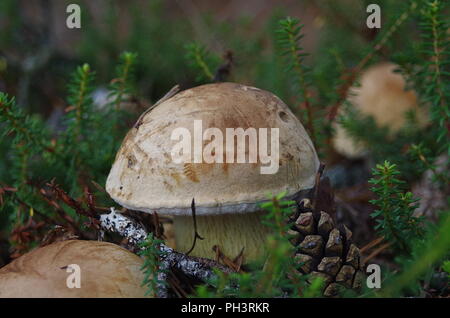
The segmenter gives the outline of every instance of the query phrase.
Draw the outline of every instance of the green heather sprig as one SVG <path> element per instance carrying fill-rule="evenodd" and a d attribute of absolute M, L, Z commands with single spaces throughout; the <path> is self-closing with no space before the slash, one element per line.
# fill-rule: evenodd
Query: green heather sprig
<path fill-rule="evenodd" d="M 68 86 L 67 106 L 58 129 L 51 132 L 39 116 L 26 114 L 24 110 L 16 105 L 15 100 L 4 93 L 0 93 L 0 128 L 3 139 L 1 145 L 8 171 L 1 173 L 0 187 L 5 186 L 14 187 L 18 190 L 7 196 L 3 196 L 3 204 L 0 208 L 3 214 L 0 218 L 9 220 L 2 230 L 8 233 L 13 226 L 18 226 L 28 219 L 28 210 L 34 210 L 35 221 L 52 219 L 56 214 L 55 208 L 46 202 L 40 191 L 45 184 L 53 180 L 72 196 L 82 196 L 88 186 L 92 188 L 92 181 L 103 185 L 110 168 L 116 151 L 125 132 L 122 126 L 112 124 L 112 118 L 120 118 L 115 109 L 96 109 L 91 98 L 94 87 L 94 73 L 88 63 L 76 68 L 70 79 Z M 117 97 L 128 93 L 132 76 L 132 67 L 129 63 L 134 61 L 135 54 L 125 53 L 117 70 L 122 70 L 119 76 L 121 85 L 113 85 Z M 58 213 L 66 213 L 76 222 L 82 222 L 82 218 L 70 209 L 63 205 L 58 208 Z M 96 202 L 100 204 L 110 204 L 108 195 L 99 190 L 96 194 Z"/>
<path fill-rule="evenodd" d="M 68 95 L 67 99 L 68 105 L 64 119 L 66 128 L 62 135 L 58 140 L 58 148 L 65 154 L 65 162 L 67 170 L 67 174 L 71 179 L 67 181 L 73 189 L 77 188 L 78 179 L 81 175 L 81 171 L 84 171 L 86 178 L 89 173 L 90 169 L 88 169 L 92 152 L 95 148 L 88 142 L 88 138 L 95 132 L 95 119 L 96 115 L 93 105 L 91 94 L 93 90 L 93 83 L 95 74 L 87 63 L 77 67 L 72 74 L 71 79 L 68 85 Z"/>
<path fill-rule="evenodd" d="M 404 192 L 403 189 L 405 182 L 397 178 L 400 174 L 396 165 L 386 161 L 382 164 L 377 164 L 375 169 L 373 169 L 373 177 L 368 182 L 373 185 L 371 189 L 378 197 L 370 202 L 378 208 L 371 215 L 377 222 L 375 228 L 381 236 L 393 244 L 394 248 L 406 254 L 410 253 L 416 240 L 423 238 L 424 233 L 423 226 L 423 218 L 413 216 L 414 210 L 416 209 L 418 200 L 413 198 L 412 192 Z"/>
<path fill-rule="evenodd" d="M 311 83 L 311 69 L 305 65 L 304 60 L 307 55 L 304 51 L 299 41 L 305 36 L 301 33 L 303 26 L 298 19 L 288 17 L 279 21 L 279 27 L 276 31 L 277 37 L 277 42 L 280 53 L 285 59 L 286 63 L 286 71 L 291 75 L 292 81 L 291 83 L 297 93 L 296 96 L 298 100 L 304 107 L 306 111 L 306 116 L 302 114 L 302 122 L 306 123 L 306 126 L 313 142 L 316 141 L 312 103 L 308 90 Z"/>
<path fill-rule="evenodd" d="M 164 256 L 164 252 L 160 250 L 160 245 L 164 243 L 164 241 L 153 236 L 153 234 L 149 234 L 143 243 L 139 244 L 142 249 L 139 253 L 144 259 L 144 263 L 141 269 L 144 274 L 144 279 L 141 286 L 147 286 L 146 296 L 156 295 L 159 287 L 164 285 L 168 283 L 158 279 L 159 273 L 166 271 L 160 268 L 160 259 Z"/>
<path fill-rule="evenodd" d="M 110 88 L 110 92 L 109 96 L 112 100 L 113 106 L 116 112 L 120 109 L 120 105 L 124 100 L 125 96 L 132 93 L 134 70 L 136 64 L 137 54 L 129 52 L 125 52 L 120 55 L 119 63 L 116 69 L 116 78 L 111 81 Z"/>
<path fill-rule="evenodd" d="M 67 99 L 69 106 L 66 116 L 67 127 L 66 134 L 69 138 L 72 138 L 72 143 L 80 142 L 84 136 L 90 133 L 88 123 L 92 118 L 91 114 L 93 110 L 93 106 L 91 94 L 93 89 L 93 82 L 95 74 L 88 64 L 84 64 L 76 69 L 72 75 L 71 80 L 68 86 L 68 95 Z"/>
<path fill-rule="evenodd" d="M 2 130 L 1 138 L 5 138 L 9 136 L 13 136 L 12 141 L 12 151 L 14 156 L 12 173 L 15 187 L 16 186 L 25 184 L 28 179 L 29 173 L 29 161 L 31 157 L 40 156 L 54 156 L 54 149 L 51 148 L 49 135 L 42 121 L 36 116 L 26 115 L 22 108 L 17 106 L 14 97 L 10 98 L 7 94 L 0 92 L 0 127 Z"/>
<path fill-rule="evenodd" d="M 450 65 L 450 41 L 448 35 L 448 30 L 449 26 L 448 21 L 444 17 L 449 14 L 444 12 L 444 1 L 436 0 L 424 0 L 421 12 L 422 20 L 420 24 L 422 40 L 422 51 L 424 55 L 424 60 L 419 64 L 419 70 L 414 76 L 415 80 L 418 85 L 419 94 L 423 102 L 430 105 L 431 118 L 433 123 L 439 131 L 437 140 L 450 156 L 450 134 L 449 130 L 450 120 L 450 73 L 448 69 Z"/>
<path fill-rule="evenodd" d="M 365 116 L 350 104 L 345 104 L 345 116 L 339 116 L 338 119 L 340 124 L 354 141 L 364 144 L 369 151 L 371 156 L 375 162 L 382 162 L 386 160 L 401 167 L 403 177 L 409 181 L 419 179 L 425 170 L 425 166 L 414 153 L 413 148 L 415 144 L 427 144 L 426 154 L 429 161 L 433 162 L 438 151 L 434 133 L 426 133 L 411 116 L 407 116 L 407 125 L 394 134 L 391 134 L 387 128 L 378 126 L 372 116 Z"/>
<path fill-rule="evenodd" d="M 196 43 L 190 43 L 184 46 L 186 51 L 185 57 L 188 62 L 189 66 L 195 71 L 196 77 L 196 82 L 212 82 L 214 78 L 214 72 L 218 65 L 220 59 L 216 56 L 212 54 L 203 46 Z"/>
<path fill-rule="evenodd" d="M 14 138 L 13 140 L 14 144 L 29 148 L 37 153 L 47 151 L 52 151 L 47 140 L 48 136 L 45 128 L 42 122 L 35 116 L 26 115 L 22 108 L 17 106 L 14 97 L 10 97 L 6 94 L 0 91 L 0 123 L 3 124 L 1 137 L 3 138 L 12 134 Z"/>

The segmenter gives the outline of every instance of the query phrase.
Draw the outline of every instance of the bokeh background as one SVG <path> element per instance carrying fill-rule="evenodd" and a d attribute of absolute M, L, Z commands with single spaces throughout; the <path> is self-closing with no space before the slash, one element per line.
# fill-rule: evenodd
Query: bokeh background
<path fill-rule="evenodd" d="M 0 62 L 0 88 L 17 97 L 19 105 L 48 117 L 56 108 L 63 107 L 67 76 L 77 65 L 86 62 L 96 71 L 98 84 L 107 83 L 113 77 L 116 63 L 120 53 L 126 50 L 138 53 L 137 81 L 138 95 L 152 101 L 160 97 L 176 83 L 194 85 L 196 75 L 187 63 L 185 45 L 192 42 L 201 44 L 220 57 L 229 50 L 234 54 L 235 66 L 229 80 L 258 86 L 272 91 L 287 99 L 290 93 L 286 83 L 286 75 L 274 51 L 275 31 L 279 19 L 289 15 L 300 19 L 304 25 L 302 44 L 306 52 L 310 53 L 307 63 L 315 66 L 314 71 L 318 74 L 327 66 L 314 64 L 325 54 L 335 51 L 341 67 L 351 67 L 370 49 L 377 34 L 378 29 L 369 29 L 365 26 L 367 15 L 365 8 L 371 1 L 275 1 L 261 0 L 239 1 L 108 1 L 104 0 L 88 1 L 61 1 L 41 0 L 21 1 L 3 0 L 0 5 Z M 71 3 L 78 3 L 82 9 L 81 29 L 70 29 L 66 27 L 66 6 Z M 380 1 L 382 8 L 382 24 L 400 11 L 395 1 Z M 407 42 L 402 32 L 397 32 L 392 43 L 399 47 L 410 44 L 415 35 L 407 23 L 403 30 L 409 30 Z M 382 54 L 395 54 L 393 49 Z"/>

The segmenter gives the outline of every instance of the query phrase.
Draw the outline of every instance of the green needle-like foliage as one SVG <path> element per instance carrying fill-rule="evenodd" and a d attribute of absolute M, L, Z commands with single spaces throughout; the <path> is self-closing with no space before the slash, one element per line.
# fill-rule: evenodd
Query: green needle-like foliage
<path fill-rule="evenodd" d="M 425 0 L 421 11 L 422 19 L 420 25 L 422 38 L 423 38 L 421 50 L 423 54 L 423 60 L 418 71 L 414 75 L 414 79 L 418 87 L 421 98 L 426 105 L 430 105 L 431 118 L 438 131 L 438 136 L 437 140 L 447 153 L 450 154 L 450 133 L 448 129 L 450 122 L 450 110 L 449 106 L 450 96 L 450 74 L 449 70 L 450 62 L 450 42 L 448 34 L 449 23 L 445 20 L 444 15 L 449 13 L 443 13 L 444 1 L 436 0 Z"/>
<path fill-rule="evenodd" d="M 402 174 L 407 181 L 418 179 L 427 168 L 416 155 L 413 150 L 415 144 L 422 144 L 427 145 L 426 150 L 428 161 L 433 162 L 438 153 L 438 146 L 436 142 L 436 136 L 432 130 L 424 132 L 422 128 L 419 127 L 413 114 L 407 114 L 407 124 L 401 130 L 394 134 L 389 133 L 389 127 L 379 127 L 371 116 L 365 116 L 351 105 L 346 105 L 345 115 L 338 118 L 339 122 L 349 135 L 353 138 L 355 142 L 360 142 L 364 144 L 375 162 L 382 162 L 386 160 L 393 163 L 402 168 Z"/>
<path fill-rule="evenodd" d="M 442 169 L 436 166 L 436 165 L 433 161 L 435 160 L 429 148 L 424 145 L 424 142 L 417 144 L 412 144 L 409 153 L 413 161 L 417 162 L 418 170 L 422 172 L 428 170 L 433 173 L 433 181 L 440 185 L 443 188 L 447 187 L 450 184 L 449 175 L 450 172 L 446 169 Z"/>
<path fill-rule="evenodd" d="M 65 152 L 65 158 L 68 163 L 68 176 L 79 176 L 81 171 L 86 169 L 90 161 L 89 159 L 92 153 L 93 149 L 89 143 L 88 138 L 96 128 L 95 116 L 91 95 L 93 88 L 93 83 L 95 74 L 91 70 L 89 64 L 84 64 L 76 69 L 72 76 L 71 80 L 68 86 L 68 90 L 69 94 L 67 100 L 69 104 L 65 117 L 67 127 L 61 139 L 60 149 Z M 77 177 L 70 180 L 74 188 L 77 181 Z"/>
<path fill-rule="evenodd" d="M 47 151 L 49 145 L 45 142 L 46 136 L 46 131 L 42 122 L 36 117 L 26 115 L 20 107 L 16 105 L 14 96 L 10 98 L 7 94 L 0 92 L 0 123 L 5 123 L 4 131 L 1 137 L 3 138 L 14 133 L 13 144 L 19 146 L 28 148 L 36 153 Z"/>
<path fill-rule="evenodd" d="M 151 234 L 147 238 L 141 245 L 142 250 L 138 253 L 144 258 L 144 263 L 141 269 L 145 275 L 142 285 L 147 287 L 146 296 L 152 295 L 156 295 L 157 291 L 160 286 L 164 286 L 168 283 L 166 281 L 162 281 L 158 279 L 158 275 L 165 272 L 165 269 L 161 269 L 160 265 L 160 261 L 161 257 L 164 257 L 164 252 L 161 251 L 160 245 L 164 243 L 164 241 L 160 239 L 156 238 Z"/>
<path fill-rule="evenodd" d="M 196 72 L 196 81 L 199 83 L 212 82 L 214 78 L 214 73 L 219 63 L 219 59 L 214 55 L 209 52 L 205 47 L 196 43 L 190 43 L 185 46 L 186 53 L 185 57 L 188 62 L 189 66 Z"/>
<path fill-rule="evenodd" d="M 120 55 L 119 66 L 118 64 L 116 71 L 116 78 L 112 82 L 110 86 L 111 93 L 110 93 L 109 97 L 113 100 L 113 104 L 116 111 L 119 111 L 121 102 L 122 103 L 127 95 L 132 94 L 133 90 L 132 88 L 133 80 L 134 68 L 136 63 L 137 53 L 125 52 Z"/>
<path fill-rule="evenodd" d="M 64 114 L 60 119 L 60 129 L 51 132 L 38 116 L 26 114 L 23 108 L 17 106 L 14 99 L 0 92 L 0 126 L 2 137 L 0 144 L 5 161 L 11 166 L 7 172 L 1 175 L 0 185 L 16 189 L 1 199 L 1 220 L 6 219 L 10 220 L 2 230 L 8 233 L 14 227 L 20 226 L 33 219 L 44 220 L 47 231 L 52 224 L 62 224 L 61 214 L 66 213 L 81 228 L 83 219 L 71 209 L 64 205 L 56 207 L 48 204 L 44 199 L 41 190 L 52 179 L 70 195 L 77 197 L 84 195 L 86 189 L 94 190 L 92 180 L 98 184 L 104 184 L 118 147 L 127 129 L 126 125 L 118 125 L 123 114 L 118 112 L 114 106 L 109 109 L 100 109 L 93 104 L 92 96 L 95 74 L 87 63 L 78 67 L 72 75 L 68 85 L 67 107 Z M 136 55 L 129 53 L 124 53 L 119 64 L 117 77 L 111 86 L 113 103 L 121 101 L 124 95 L 130 93 L 133 66 Z M 103 191 L 95 192 L 97 203 L 110 203 L 110 199 Z M 23 248 L 31 247 L 38 242 L 21 242 Z M 15 241 L 10 242 L 14 247 Z"/>
<path fill-rule="evenodd" d="M 35 160 L 48 160 L 54 157 L 54 149 L 50 147 L 48 133 L 39 117 L 25 114 L 22 108 L 18 107 L 14 98 L 10 98 L 7 94 L 0 92 L 0 127 L 3 131 L 1 137 L 2 139 L 13 136 L 9 148 L 2 155 L 6 160 L 9 156 L 11 164 L 9 178 L 2 182 L 7 182 L 18 190 L 11 198 L 6 200 L 4 206 L 0 206 L 0 212 L 6 209 L 12 212 L 6 215 L 10 221 L 10 225 L 20 224 L 27 218 L 27 214 L 22 210 L 29 209 L 34 206 L 37 210 L 39 205 L 36 204 L 36 191 L 27 184 L 30 178 L 35 177 L 36 172 L 32 165 Z"/>
<path fill-rule="evenodd" d="M 406 254 L 410 253 L 414 245 L 415 241 L 422 238 L 424 233 L 423 230 L 422 218 L 412 216 L 417 206 L 417 199 L 414 199 L 411 192 L 402 192 L 405 182 L 397 178 L 400 174 L 396 165 L 386 161 L 382 164 L 378 164 L 373 171 L 374 177 L 368 181 L 373 185 L 372 190 L 378 197 L 370 202 L 378 208 L 370 215 L 376 219 L 377 224 L 375 228 L 387 241 L 391 242 L 396 249 Z"/>
<path fill-rule="evenodd" d="M 89 125 L 88 121 L 93 117 L 88 115 L 92 112 L 92 100 L 91 95 L 93 88 L 92 84 L 94 79 L 95 74 L 91 70 L 89 64 L 84 64 L 76 69 L 72 76 L 68 89 L 69 94 L 67 100 L 69 104 L 69 108 L 66 116 L 67 126 L 66 134 L 71 138 L 74 143 L 79 142 L 88 132 Z"/>
<path fill-rule="evenodd" d="M 306 123 L 307 128 L 313 142 L 316 142 L 312 104 L 310 93 L 308 90 L 311 83 L 311 69 L 305 65 L 304 59 L 309 54 L 305 53 L 299 41 L 305 36 L 301 32 L 303 26 L 298 19 L 288 17 L 279 21 L 279 27 L 276 31 L 277 35 L 277 43 L 280 49 L 280 54 L 285 58 L 286 64 L 286 70 L 291 78 L 291 84 L 297 93 L 298 102 L 304 107 L 306 115 L 302 111 L 301 118 L 303 123 Z"/>

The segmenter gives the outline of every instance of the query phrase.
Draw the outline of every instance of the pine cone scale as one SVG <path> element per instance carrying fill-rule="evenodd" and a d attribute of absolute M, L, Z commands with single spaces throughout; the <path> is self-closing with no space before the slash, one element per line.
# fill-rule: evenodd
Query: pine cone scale
<path fill-rule="evenodd" d="M 334 297 L 339 295 L 340 290 L 345 289 L 349 289 L 360 290 L 365 276 L 361 270 L 360 252 L 358 248 L 352 241 L 352 232 L 345 226 L 338 228 L 329 214 L 323 211 L 318 212 L 314 212 L 308 199 L 303 199 L 299 205 L 299 211 L 297 212 L 296 219 L 291 220 L 292 227 L 288 232 L 291 244 L 296 247 L 296 253 L 294 258 L 299 270 L 303 274 L 309 274 L 308 281 L 311 283 L 315 278 L 320 277 L 323 281 L 323 295 L 327 297 Z"/>

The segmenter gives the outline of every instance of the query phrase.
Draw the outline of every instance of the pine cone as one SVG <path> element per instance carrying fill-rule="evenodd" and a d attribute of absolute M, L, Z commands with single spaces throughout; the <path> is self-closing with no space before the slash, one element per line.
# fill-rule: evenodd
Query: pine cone
<path fill-rule="evenodd" d="M 294 218 L 290 220 L 292 226 L 288 233 L 291 237 L 290 242 L 297 247 L 296 251 L 295 260 L 299 266 L 300 270 L 304 274 L 310 274 L 311 280 L 317 277 L 322 277 L 325 281 L 323 292 L 324 296 L 329 297 L 333 297 L 337 296 L 341 285 L 345 289 L 352 289 L 359 290 L 365 277 L 361 267 L 360 254 L 359 249 L 352 242 L 352 233 L 345 225 L 338 229 L 335 225 L 331 216 L 327 213 L 323 211 L 317 212 L 313 211 L 310 200 L 304 198 L 299 204 L 299 208 L 297 213 Z"/>

